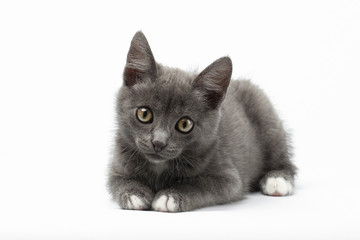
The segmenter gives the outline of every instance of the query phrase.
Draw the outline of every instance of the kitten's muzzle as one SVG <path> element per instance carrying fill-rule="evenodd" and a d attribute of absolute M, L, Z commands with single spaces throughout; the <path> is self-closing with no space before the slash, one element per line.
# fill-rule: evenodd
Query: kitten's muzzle
<path fill-rule="evenodd" d="M 156 152 L 158 153 L 159 152 L 167 146 L 168 145 L 160 141 L 152 141 L 152 144 L 155 151 Z"/>

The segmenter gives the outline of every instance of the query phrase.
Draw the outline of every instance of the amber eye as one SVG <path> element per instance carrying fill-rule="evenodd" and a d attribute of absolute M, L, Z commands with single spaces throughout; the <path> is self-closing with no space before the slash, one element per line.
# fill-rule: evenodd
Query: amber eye
<path fill-rule="evenodd" d="M 136 115 L 139 121 L 143 123 L 151 123 L 153 119 L 153 117 L 152 113 L 150 109 L 145 107 L 140 107 L 142 108 L 138 108 L 136 112 Z"/>
<path fill-rule="evenodd" d="M 177 122 L 176 127 L 177 130 L 182 133 L 189 133 L 193 128 L 194 124 L 192 120 L 187 117 L 184 117 L 182 118 Z"/>

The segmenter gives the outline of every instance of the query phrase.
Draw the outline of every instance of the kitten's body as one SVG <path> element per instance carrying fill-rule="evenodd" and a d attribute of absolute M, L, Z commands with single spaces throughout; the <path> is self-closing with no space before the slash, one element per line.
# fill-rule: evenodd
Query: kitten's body
<path fill-rule="evenodd" d="M 147 209 L 151 207 L 159 211 L 185 211 L 206 206 L 225 203 L 242 199 L 247 192 L 260 189 L 267 195 L 286 195 L 291 193 L 295 168 L 290 161 L 290 151 L 286 133 L 269 100 L 261 90 L 247 81 L 230 81 L 231 71 L 231 61 L 227 58 L 220 59 L 212 64 L 200 74 L 187 73 L 181 70 L 165 67 L 155 62 L 146 40 L 142 33 L 137 33 L 134 38 L 129 53 L 124 75 L 124 85 L 119 92 L 117 110 L 119 127 L 117 134 L 114 159 L 110 167 L 109 188 L 112 195 L 123 209 Z M 149 124 L 140 123 L 135 117 L 136 109 L 145 106 L 152 110 L 154 120 Z M 192 131 L 184 135 L 175 129 L 176 122 L 184 116 L 191 118 L 195 122 Z M 164 148 L 159 152 L 154 150 L 151 143 L 155 140 L 166 143 Z"/>

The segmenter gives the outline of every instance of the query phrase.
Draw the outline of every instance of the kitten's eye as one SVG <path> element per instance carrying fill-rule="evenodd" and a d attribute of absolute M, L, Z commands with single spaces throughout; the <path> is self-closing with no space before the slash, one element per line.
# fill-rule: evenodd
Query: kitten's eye
<path fill-rule="evenodd" d="M 145 107 L 140 107 L 142 108 L 138 108 L 136 112 L 136 115 L 139 121 L 143 123 L 151 123 L 153 119 L 153 117 L 152 113 L 150 109 Z"/>
<path fill-rule="evenodd" d="M 194 124 L 192 120 L 187 117 L 184 117 L 182 118 L 177 122 L 176 127 L 177 130 L 182 133 L 189 133 L 193 128 Z"/>

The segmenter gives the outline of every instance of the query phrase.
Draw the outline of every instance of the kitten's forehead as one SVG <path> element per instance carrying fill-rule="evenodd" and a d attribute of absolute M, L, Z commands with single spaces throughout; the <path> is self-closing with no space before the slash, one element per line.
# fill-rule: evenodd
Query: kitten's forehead
<path fill-rule="evenodd" d="M 135 86 L 137 90 L 138 100 L 142 99 L 141 100 L 142 104 L 151 106 L 155 110 L 163 112 L 175 112 L 182 113 L 188 111 L 190 111 L 195 108 L 194 104 L 197 99 L 196 98 L 192 84 L 196 74 L 187 73 L 179 69 L 170 68 L 159 65 L 157 79 L 153 82 L 149 82 Z"/>
<path fill-rule="evenodd" d="M 177 68 L 172 68 L 163 66 L 159 64 L 158 65 L 158 80 L 165 84 L 176 85 L 179 87 L 191 87 L 191 86 L 196 74 L 189 73 Z"/>

